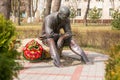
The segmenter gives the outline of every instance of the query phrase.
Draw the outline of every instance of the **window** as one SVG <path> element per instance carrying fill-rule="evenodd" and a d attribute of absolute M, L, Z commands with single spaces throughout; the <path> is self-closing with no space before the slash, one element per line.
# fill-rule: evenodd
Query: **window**
<path fill-rule="evenodd" d="M 111 8 L 109 10 L 109 16 L 112 16 L 114 10 Z"/>
<path fill-rule="evenodd" d="M 105 1 L 103 0 L 95 0 L 98 1 Z"/>
<path fill-rule="evenodd" d="M 80 1 L 82 0 L 78 0 L 76 1 Z"/>
<path fill-rule="evenodd" d="M 81 16 L 81 9 L 77 9 L 77 16 Z"/>
<path fill-rule="evenodd" d="M 115 0 L 110 0 L 110 2 L 113 2 Z"/>
<path fill-rule="evenodd" d="M 68 1 L 70 0 L 66 0 L 64 1 Z"/>
<path fill-rule="evenodd" d="M 88 14 L 89 14 L 92 9 L 89 9 Z"/>
<path fill-rule="evenodd" d="M 89 0 L 84 0 L 86 2 Z"/>
<path fill-rule="evenodd" d="M 101 17 L 102 15 L 102 8 L 98 8 L 98 10 L 100 14 Z"/>

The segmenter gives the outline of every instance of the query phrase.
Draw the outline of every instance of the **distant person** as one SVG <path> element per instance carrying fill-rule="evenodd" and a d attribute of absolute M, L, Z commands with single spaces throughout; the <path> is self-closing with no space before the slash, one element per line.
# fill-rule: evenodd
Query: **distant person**
<path fill-rule="evenodd" d="M 90 64 L 91 63 L 88 59 L 85 53 L 84 52 L 76 43 L 72 38 L 72 33 L 71 29 L 70 20 L 69 18 L 70 12 L 69 8 L 64 6 L 65 7 L 61 7 L 59 11 L 51 14 L 45 17 L 44 22 L 43 20 L 42 35 L 44 37 L 43 39 L 43 43 L 48 45 L 50 49 L 50 53 L 51 57 L 53 60 L 54 65 L 58 67 L 61 67 L 60 58 L 59 54 L 61 53 L 64 46 L 69 46 L 72 51 L 76 54 L 80 56 L 82 61 L 86 64 Z M 60 29 L 63 29 L 64 30 L 64 34 L 61 35 Z"/>

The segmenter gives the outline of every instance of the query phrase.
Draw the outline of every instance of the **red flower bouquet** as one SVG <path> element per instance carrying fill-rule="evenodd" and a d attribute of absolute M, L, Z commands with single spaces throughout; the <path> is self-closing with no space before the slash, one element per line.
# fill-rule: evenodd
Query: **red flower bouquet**
<path fill-rule="evenodd" d="M 23 56 L 28 60 L 32 60 L 30 61 L 36 60 L 42 58 L 43 50 L 42 46 L 37 42 L 37 41 L 33 40 L 29 42 L 28 42 L 24 48 L 23 49 Z"/>

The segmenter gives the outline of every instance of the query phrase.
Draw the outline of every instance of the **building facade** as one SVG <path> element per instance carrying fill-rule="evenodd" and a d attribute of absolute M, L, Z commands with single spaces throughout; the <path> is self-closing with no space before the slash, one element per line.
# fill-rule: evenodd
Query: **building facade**
<path fill-rule="evenodd" d="M 101 16 L 101 18 L 99 19 L 104 20 L 111 20 L 112 19 L 111 15 L 113 11 L 113 9 L 119 9 L 120 11 L 120 0 L 114 0 L 114 3 L 113 0 L 91 0 L 90 3 L 90 9 L 93 9 L 95 7 L 100 10 Z M 61 6 L 65 6 L 72 7 L 76 10 L 76 15 L 75 19 L 78 20 L 83 20 L 87 6 L 88 2 L 88 0 L 62 0 L 61 5 Z M 45 0 L 39 0 L 38 7 L 39 15 L 42 15 L 42 13 L 45 8 Z"/>
<path fill-rule="evenodd" d="M 111 1 L 113 0 L 91 0 L 90 3 L 90 9 L 93 9 L 95 7 L 99 9 L 101 13 L 102 14 L 101 19 L 111 19 L 112 17 L 111 16 L 113 8 L 116 9 L 120 9 L 120 0 L 114 0 L 114 2 Z M 77 9 L 77 13 L 75 18 L 78 19 L 83 19 L 84 17 L 87 6 L 88 1 L 86 0 L 62 0 L 62 5 L 66 5 L 71 6 L 71 5 L 76 7 Z"/>

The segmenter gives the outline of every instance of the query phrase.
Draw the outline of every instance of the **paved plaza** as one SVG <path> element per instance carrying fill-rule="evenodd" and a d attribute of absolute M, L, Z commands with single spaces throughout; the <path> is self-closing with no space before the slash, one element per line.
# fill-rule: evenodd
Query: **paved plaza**
<path fill-rule="evenodd" d="M 46 61 L 48 60 L 43 61 L 45 60 L 35 63 L 31 63 L 28 61 L 21 61 L 22 65 L 23 63 L 24 69 L 21 70 L 18 75 L 18 79 L 13 79 L 16 80 L 104 80 L 105 72 L 105 62 L 108 58 L 108 56 L 103 54 L 89 51 L 85 51 L 85 52 L 90 60 L 93 60 L 94 63 L 89 65 L 83 64 L 81 62 L 78 56 L 69 50 L 64 50 L 62 56 L 63 56 L 65 57 L 61 58 L 61 61 L 64 66 L 60 68 L 56 67 L 52 64 L 52 60 L 50 60 Z M 69 58 L 71 59 L 73 60 L 69 60 Z"/>

